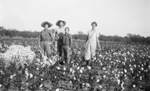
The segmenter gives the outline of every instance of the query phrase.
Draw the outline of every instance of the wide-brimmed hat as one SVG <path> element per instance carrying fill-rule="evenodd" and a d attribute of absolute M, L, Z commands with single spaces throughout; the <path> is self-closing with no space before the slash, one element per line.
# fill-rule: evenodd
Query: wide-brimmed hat
<path fill-rule="evenodd" d="M 95 24 L 97 27 L 97 23 L 95 21 L 91 23 L 91 25 Z"/>
<path fill-rule="evenodd" d="M 43 26 L 44 28 L 47 23 L 49 28 L 50 26 L 51 28 L 52 24 L 50 22 L 46 21 L 45 21 L 41 24 L 42 28 Z"/>
<path fill-rule="evenodd" d="M 60 26 L 60 22 L 63 22 L 64 26 L 66 25 L 66 22 L 62 20 L 58 20 L 56 23 L 57 26 Z"/>

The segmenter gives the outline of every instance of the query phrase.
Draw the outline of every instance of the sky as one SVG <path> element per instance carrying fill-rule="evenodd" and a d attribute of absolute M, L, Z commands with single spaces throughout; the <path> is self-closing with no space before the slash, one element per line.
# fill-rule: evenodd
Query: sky
<path fill-rule="evenodd" d="M 145 37 L 150 36 L 150 0 L 0 0 L 0 26 L 2 26 L 6 28 L 7 29 L 16 29 L 21 31 L 25 30 L 34 31 L 40 31 L 44 28 L 41 27 L 41 23 L 44 21 L 48 21 L 52 23 L 54 25 L 50 28 L 57 28 L 56 23 L 59 20 L 65 20 L 67 24 L 65 25 L 69 27 L 70 27 L 70 33 L 73 34 L 79 32 L 77 31 L 82 31 L 83 33 L 87 33 L 91 28 L 91 22 L 95 21 L 99 24 L 96 30 L 101 34 L 108 35 L 113 35 L 124 36 L 128 33 L 134 34 L 138 34 Z"/>

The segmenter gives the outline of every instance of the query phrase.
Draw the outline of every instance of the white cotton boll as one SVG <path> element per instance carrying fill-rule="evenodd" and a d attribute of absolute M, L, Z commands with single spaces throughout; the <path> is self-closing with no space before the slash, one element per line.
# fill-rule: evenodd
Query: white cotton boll
<path fill-rule="evenodd" d="M 70 72 L 74 71 L 72 70 L 74 69 L 70 68 Z"/>
<path fill-rule="evenodd" d="M 80 69 L 80 73 L 83 73 L 83 71 L 84 70 Z"/>
<path fill-rule="evenodd" d="M 87 85 L 85 86 L 90 87 L 90 84 L 88 83 L 85 84 Z"/>
<path fill-rule="evenodd" d="M 136 86 L 137 85 L 133 85 L 134 89 Z"/>
<path fill-rule="evenodd" d="M 142 67 L 145 65 L 141 64 Z"/>
<path fill-rule="evenodd" d="M 60 67 L 55 67 L 59 70 L 60 70 Z"/>
<path fill-rule="evenodd" d="M 123 65 L 125 65 L 125 62 L 122 62 Z"/>
<path fill-rule="evenodd" d="M 38 66 L 36 69 L 37 70 L 39 70 Z"/>
<path fill-rule="evenodd" d="M 101 69 L 105 71 L 106 69 L 106 67 L 104 67 Z"/>
<path fill-rule="evenodd" d="M 55 91 L 60 91 L 58 87 Z"/>
<path fill-rule="evenodd" d="M 63 70 L 66 70 L 66 67 L 63 67 Z"/>
<path fill-rule="evenodd" d="M 140 80 L 142 80 L 142 76 L 140 76 Z"/>
<path fill-rule="evenodd" d="M 103 88 L 102 85 L 99 85 L 99 88 L 102 89 Z"/>
<path fill-rule="evenodd" d="M 106 75 L 103 75 L 104 78 L 106 78 Z"/>
<path fill-rule="evenodd" d="M 89 66 L 86 67 L 90 70 L 92 68 Z"/>
<path fill-rule="evenodd" d="M 118 85 L 119 85 L 121 81 L 117 78 L 117 81 Z"/>
<path fill-rule="evenodd" d="M 1 69 L 0 72 L 1 74 L 5 74 L 4 73 Z"/>
<path fill-rule="evenodd" d="M 103 65 L 101 61 L 100 65 L 102 66 Z"/>
<path fill-rule="evenodd" d="M 119 62 L 119 60 L 116 60 L 116 62 Z"/>
<path fill-rule="evenodd" d="M 122 82 L 121 87 L 123 91 L 124 89 L 124 82 Z"/>
<path fill-rule="evenodd" d="M 94 56 L 92 61 L 96 60 L 96 56 L 95 58 Z"/>
<path fill-rule="evenodd" d="M 47 56 L 44 56 L 43 54 L 43 60 L 44 62 L 47 61 Z"/>
<path fill-rule="evenodd" d="M 133 68 L 130 68 L 130 69 L 132 72 L 133 74 Z"/>
<path fill-rule="evenodd" d="M 40 62 L 40 59 L 36 59 L 37 62 Z"/>
<path fill-rule="evenodd" d="M 76 77 L 72 78 L 75 80 L 76 80 Z"/>
<path fill-rule="evenodd" d="M 140 65 L 137 66 L 140 67 Z"/>
<path fill-rule="evenodd" d="M 13 75 L 11 75 L 10 78 L 11 80 L 13 77 Z"/>
<path fill-rule="evenodd" d="M 31 79 L 33 76 L 33 74 L 32 74 L 29 75 Z"/>
<path fill-rule="evenodd" d="M 97 79 L 96 82 L 99 82 L 100 80 L 101 79 Z"/>
<path fill-rule="evenodd" d="M 136 67 L 136 65 L 134 64 L 135 69 Z"/>
<path fill-rule="evenodd" d="M 34 60 L 35 56 L 35 53 L 28 48 L 23 47 L 25 46 L 19 45 L 11 45 L 5 53 L 3 53 L 3 59 L 6 60 L 7 63 L 12 62 L 15 60 L 18 60 L 19 63 L 23 63 L 21 62 L 26 63 L 26 61 L 29 61 L 30 63 Z"/>
<path fill-rule="evenodd" d="M 42 85 L 41 83 L 40 88 L 42 88 L 43 84 Z"/>
<path fill-rule="evenodd" d="M 26 78 L 28 78 L 29 74 L 27 70 L 26 72 L 25 70 Z"/>
<path fill-rule="evenodd" d="M 127 71 L 128 70 L 124 69 L 124 72 L 127 73 Z"/>
<path fill-rule="evenodd" d="M 141 68 L 142 72 L 144 69 L 142 66 Z"/>
<path fill-rule="evenodd" d="M 2 84 L 0 84 L 0 87 L 2 87 Z"/>

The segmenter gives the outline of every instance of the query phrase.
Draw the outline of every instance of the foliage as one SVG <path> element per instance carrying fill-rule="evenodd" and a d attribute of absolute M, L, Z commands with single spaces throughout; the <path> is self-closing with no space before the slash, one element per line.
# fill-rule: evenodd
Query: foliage
<path fill-rule="evenodd" d="M 123 37 L 117 35 L 111 36 L 102 35 L 102 34 L 99 36 L 99 40 L 104 41 L 108 41 L 119 42 L 134 43 L 149 44 L 150 44 L 150 37 L 145 37 L 138 35 L 132 34 L 128 34 L 124 37 Z M 19 31 L 15 29 L 5 29 L 4 27 L 0 27 L 0 36 L 5 37 L 16 37 L 31 38 L 37 38 L 39 36 L 39 32 L 23 31 Z M 78 40 L 86 40 L 87 36 L 86 34 L 85 34 L 81 31 L 80 31 L 76 34 L 71 35 L 73 36 L 73 39 Z"/>

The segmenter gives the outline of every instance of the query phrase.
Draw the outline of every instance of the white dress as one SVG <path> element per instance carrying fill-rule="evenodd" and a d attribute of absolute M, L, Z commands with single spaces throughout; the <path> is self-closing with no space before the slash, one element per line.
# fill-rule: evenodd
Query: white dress
<path fill-rule="evenodd" d="M 85 60 L 90 60 L 92 56 L 93 54 L 94 56 L 96 51 L 97 45 L 97 40 L 98 34 L 96 30 L 90 30 L 88 33 L 88 39 L 85 45 L 85 51 L 84 56 Z"/>

